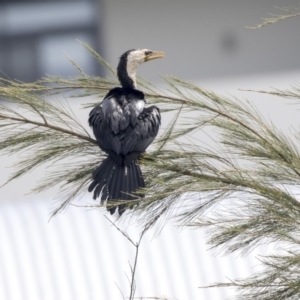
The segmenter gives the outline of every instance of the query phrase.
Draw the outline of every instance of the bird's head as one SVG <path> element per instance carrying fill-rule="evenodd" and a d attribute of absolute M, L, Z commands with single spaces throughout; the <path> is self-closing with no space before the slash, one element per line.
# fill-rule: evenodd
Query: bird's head
<path fill-rule="evenodd" d="M 136 70 L 139 65 L 145 62 L 155 59 L 164 57 L 164 52 L 158 51 L 154 51 L 146 49 L 130 50 L 121 55 L 117 70 L 118 77 L 122 87 L 127 88 L 136 88 Z"/>

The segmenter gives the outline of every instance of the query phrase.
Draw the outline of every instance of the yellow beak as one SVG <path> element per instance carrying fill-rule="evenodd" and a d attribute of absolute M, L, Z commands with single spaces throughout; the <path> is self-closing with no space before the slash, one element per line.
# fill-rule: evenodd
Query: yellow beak
<path fill-rule="evenodd" d="M 152 52 L 145 57 L 145 62 L 148 61 L 159 58 L 163 58 L 164 56 L 164 52 L 160 51 L 154 51 Z"/>

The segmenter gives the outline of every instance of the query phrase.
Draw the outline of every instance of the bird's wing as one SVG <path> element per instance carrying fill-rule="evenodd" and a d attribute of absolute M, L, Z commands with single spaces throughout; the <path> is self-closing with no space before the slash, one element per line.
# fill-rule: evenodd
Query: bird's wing
<path fill-rule="evenodd" d="M 96 128 L 94 129 L 100 128 L 101 123 L 103 119 L 103 111 L 101 106 L 100 104 L 96 106 L 95 106 L 90 113 L 89 116 L 88 122 L 90 127 Z"/>
<path fill-rule="evenodd" d="M 98 142 L 101 149 L 107 152 L 112 151 L 118 154 L 121 152 L 121 140 L 124 133 L 119 132 L 119 123 L 121 118 L 119 111 L 115 107 L 115 98 L 105 98 L 102 105 L 98 105 L 90 112 L 89 119 L 89 124 L 93 129 L 94 134 Z"/>
<path fill-rule="evenodd" d="M 140 114 L 134 127 L 129 127 L 124 138 L 122 142 L 121 150 L 124 155 L 131 152 L 141 152 L 145 151 L 148 146 L 152 143 L 156 136 L 160 127 L 161 119 L 159 108 L 155 106 L 144 108 L 143 112 Z"/>
<path fill-rule="evenodd" d="M 121 154 L 125 155 L 131 152 L 144 152 L 148 146 L 152 143 L 158 132 L 161 119 L 159 109 L 155 106 L 144 108 L 141 113 L 138 105 L 127 105 L 122 109 L 114 96 L 104 97 L 102 105 L 98 105 L 90 112 L 89 119 L 89 124 L 93 129 L 94 134 L 98 142 L 101 149 L 109 153 L 111 151 L 117 154 Z"/>

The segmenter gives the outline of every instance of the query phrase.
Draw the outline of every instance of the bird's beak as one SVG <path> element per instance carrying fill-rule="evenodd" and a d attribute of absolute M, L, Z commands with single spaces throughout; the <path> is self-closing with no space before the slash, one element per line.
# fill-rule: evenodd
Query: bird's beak
<path fill-rule="evenodd" d="M 145 57 L 145 62 L 155 59 L 159 58 L 163 58 L 164 56 L 164 52 L 160 51 L 154 51 L 152 52 Z"/>

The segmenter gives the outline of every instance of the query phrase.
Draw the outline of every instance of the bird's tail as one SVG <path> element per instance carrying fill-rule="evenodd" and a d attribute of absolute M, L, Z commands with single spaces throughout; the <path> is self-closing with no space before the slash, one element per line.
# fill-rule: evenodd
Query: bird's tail
<path fill-rule="evenodd" d="M 100 202 L 113 200 L 117 201 L 128 200 L 133 200 L 139 198 L 133 194 L 140 188 L 146 187 L 144 181 L 140 167 L 135 160 L 129 162 L 116 163 L 114 159 L 109 155 L 96 169 L 93 173 L 93 181 L 90 185 L 87 191 L 91 192 L 94 190 L 93 198 L 95 199 L 100 196 Z M 120 216 L 125 210 L 126 206 L 126 204 L 118 205 L 118 209 Z M 108 208 L 108 209 L 112 215 L 116 211 L 116 206 Z"/>

